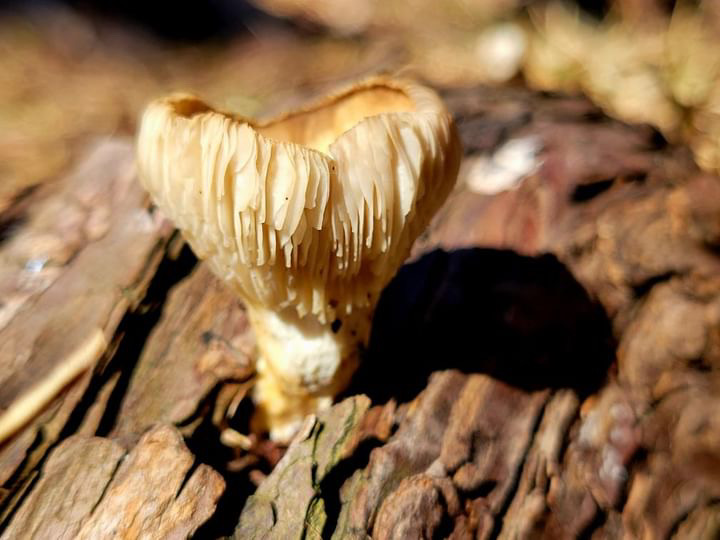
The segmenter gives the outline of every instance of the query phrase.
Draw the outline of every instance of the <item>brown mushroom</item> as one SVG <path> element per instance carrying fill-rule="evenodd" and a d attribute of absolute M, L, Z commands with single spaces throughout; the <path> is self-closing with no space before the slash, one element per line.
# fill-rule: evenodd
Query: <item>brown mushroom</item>
<path fill-rule="evenodd" d="M 275 439 L 288 439 L 304 415 L 330 404 L 333 396 L 345 386 L 358 362 L 359 349 L 367 343 L 373 311 L 380 293 L 407 256 L 415 238 L 425 228 L 454 185 L 462 151 L 452 118 L 435 92 L 414 82 L 375 76 L 305 108 L 263 123 L 216 111 L 193 96 L 176 95 L 150 103 L 143 117 L 138 140 L 140 178 L 161 210 L 175 221 L 199 258 L 207 260 L 214 272 L 231 286 L 245 303 L 257 338 L 259 379 L 253 396 Z"/>

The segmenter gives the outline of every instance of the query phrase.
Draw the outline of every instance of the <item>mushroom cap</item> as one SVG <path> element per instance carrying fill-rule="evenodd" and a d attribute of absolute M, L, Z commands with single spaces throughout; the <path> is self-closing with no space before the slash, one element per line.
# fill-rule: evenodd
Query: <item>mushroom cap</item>
<path fill-rule="evenodd" d="M 193 96 L 176 94 L 150 103 L 143 116 L 138 139 L 138 163 L 141 180 L 159 207 L 182 232 L 199 258 L 207 260 L 216 274 L 230 284 L 250 307 L 294 308 L 300 317 L 312 313 L 323 323 L 356 308 L 372 308 L 382 290 L 408 254 L 414 240 L 427 224 L 455 184 L 462 149 L 451 116 L 435 92 L 412 81 L 374 77 L 326 98 L 310 106 L 263 123 L 217 111 Z"/>

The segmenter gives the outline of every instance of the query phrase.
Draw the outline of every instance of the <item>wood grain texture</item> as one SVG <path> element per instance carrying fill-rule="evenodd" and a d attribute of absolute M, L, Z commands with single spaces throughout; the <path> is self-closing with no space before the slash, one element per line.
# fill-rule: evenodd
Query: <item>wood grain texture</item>
<path fill-rule="evenodd" d="M 42 471 L 37 487 L 24 502 L 12 523 L 4 532 L 3 538 L 31 537 L 40 538 L 186 538 L 212 514 L 217 499 L 224 489 L 224 482 L 219 474 L 206 465 L 193 466 L 194 458 L 185 447 L 179 434 L 174 428 L 161 425 L 147 432 L 129 453 L 118 444 L 105 438 L 76 436 L 68 439 L 53 451 Z"/>
<path fill-rule="evenodd" d="M 167 223 L 148 212 L 146 195 L 134 179 L 131 141 L 123 139 L 109 139 L 90 146 L 85 159 L 64 178 L 41 193 L 0 248 L 2 298 L 0 340 L 0 410 L 5 410 L 72 359 L 82 345 L 97 332 L 102 332 L 107 342 L 111 342 L 122 318 L 141 298 L 162 257 L 162 246 L 173 232 Z M 73 371 L 64 383 L 54 386 L 65 389 L 59 394 L 43 393 L 37 406 L 41 411 L 12 439 L 0 447 L 0 482 L 21 482 L 56 440 L 89 384 L 92 368 L 102 356 L 103 348 L 97 348 L 80 369 Z"/>

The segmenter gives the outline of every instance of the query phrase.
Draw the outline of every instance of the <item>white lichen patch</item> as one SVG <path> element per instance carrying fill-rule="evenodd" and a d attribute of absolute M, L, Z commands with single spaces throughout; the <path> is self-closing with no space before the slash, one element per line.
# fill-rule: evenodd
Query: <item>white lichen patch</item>
<path fill-rule="evenodd" d="M 511 139 L 506 142 L 492 154 L 486 154 L 466 159 L 461 168 L 460 177 L 472 191 L 479 194 L 492 195 L 519 187 L 523 180 L 536 171 L 541 166 L 541 161 L 538 157 L 542 147 L 538 137 L 528 136 L 520 138 Z"/>

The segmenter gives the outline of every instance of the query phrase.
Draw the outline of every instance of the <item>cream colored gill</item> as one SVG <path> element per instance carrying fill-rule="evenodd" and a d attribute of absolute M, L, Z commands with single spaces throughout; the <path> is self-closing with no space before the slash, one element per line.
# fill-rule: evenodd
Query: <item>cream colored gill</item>
<path fill-rule="evenodd" d="M 187 96 L 175 96 L 152 103 L 144 115 L 138 139 L 138 160 L 142 180 L 159 207 L 180 228 L 199 257 L 208 259 L 215 272 L 230 283 L 248 304 L 295 308 L 300 317 L 313 312 L 321 322 L 334 320 L 336 314 L 371 305 L 406 256 L 412 242 L 451 189 L 459 160 L 459 144 L 444 106 L 433 92 L 417 85 L 394 82 L 387 87 L 371 80 L 321 103 L 259 126 L 243 119 L 215 112 L 197 99 Z"/>
<path fill-rule="evenodd" d="M 256 125 L 255 129 L 266 137 L 279 141 L 295 143 L 327 154 L 331 144 L 343 134 L 356 126 L 366 118 L 383 114 L 414 111 L 415 107 L 410 97 L 400 89 L 369 85 L 355 89 L 346 95 L 341 94 L 333 103 L 322 103 L 265 123 Z"/>

